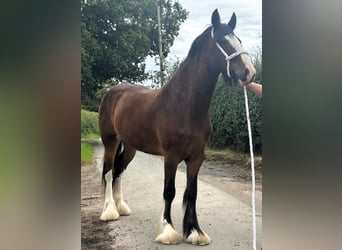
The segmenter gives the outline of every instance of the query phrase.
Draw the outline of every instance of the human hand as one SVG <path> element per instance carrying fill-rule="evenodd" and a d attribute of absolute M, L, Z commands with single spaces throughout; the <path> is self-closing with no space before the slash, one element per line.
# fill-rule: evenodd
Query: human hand
<path fill-rule="evenodd" d="M 238 80 L 238 84 L 242 87 L 246 87 L 252 82 L 248 83 L 245 83 L 240 80 Z"/>

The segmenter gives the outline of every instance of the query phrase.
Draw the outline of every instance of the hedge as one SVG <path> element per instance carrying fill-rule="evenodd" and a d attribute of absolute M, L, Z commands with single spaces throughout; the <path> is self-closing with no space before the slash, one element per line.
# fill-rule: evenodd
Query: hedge
<path fill-rule="evenodd" d="M 81 112 L 81 136 L 82 138 L 86 137 L 90 135 L 95 135 L 93 134 L 99 135 L 99 129 L 98 114 L 97 112 L 93 112 L 82 109 Z"/>
<path fill-rule="evenodd" d="M 249 144 L 247 126 L 245 111 L 244 97 L 243 88 L 239 86 L 229 86 L 220 78 L 215 89 L 210 108 L 211 118 L 213 128 L 213 132 L 209 144 L 210 147 L 221 149 L 228 148 L 241 152 L 249 152 Z M 253 146 L 256 153 L 262 153 L 262 99 L 257 97 L 256 95 L 248 91 L 249 107 L 253 140 Z"/>

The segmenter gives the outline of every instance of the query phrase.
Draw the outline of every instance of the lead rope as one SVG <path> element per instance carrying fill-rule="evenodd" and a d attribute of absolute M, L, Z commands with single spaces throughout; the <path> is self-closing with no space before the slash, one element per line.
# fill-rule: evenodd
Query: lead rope
<path fill-rule="evenodd" d="M 246 115 L 248 130 L 249 139 L 250 155 L 251 161 L 252 183 L 252 207 L 253 239 L 253 250 L 257 250 L 256 245 L 256 218 L 255 197 L 255 180 L 254 161 L 254 157 L 253 148 L 252 137 L 250 119 L 249 115 L 248 98 L 246 87 L 244 87 L 245 105 L 246 111 Z M 215 42 L 218 48 L 225 57 L 225 58 L 227 62 L 227 74 L 229 78 L 230 76 L 230 60 L 242 54 L 249 54 L 245 51 L 237 51 L 229 56 L 217 42 Z M 214 38 L 214 31 L 215 30 L 211 29 L 211 36 L 213 40 Z"/>
<path fill-rule="evenodd" d="M 253 250 L 257 250 L 256 243 L 256 215 L 255 196 L 255 178 L 254 159 L 253 147 L 252 138 L 251 127 L 249 114 L 248 97 L 246 87 L 243 87 L 244 91 L 245 102 L 246 114 L 247 123 L 249 139 L 250 156 L 251 160 L 251 164 L 252 182 L 252 211 L 253 231 Z"/>

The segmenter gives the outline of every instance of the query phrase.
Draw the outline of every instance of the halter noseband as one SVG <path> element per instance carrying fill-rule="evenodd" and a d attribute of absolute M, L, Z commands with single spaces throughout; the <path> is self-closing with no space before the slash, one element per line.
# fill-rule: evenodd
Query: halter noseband
<path fill-rule="evenodd" d="M 223 49 L 218 42 L 215 42 L 218 48 L 225 57 L 225 59 L 227 62 L 227 74 L 230 79 L 230 70 L 229 72 L 230 64 L 230 60 L 231 60 L 236 57 L 242 54 L 246 54 L 249 55 L 248 52 L 244 51 L 237 51 L 230 55 L 227 54 Z M 211 37 L 214 38 L 214 30 L 212 27 L 211 32 Z"/>

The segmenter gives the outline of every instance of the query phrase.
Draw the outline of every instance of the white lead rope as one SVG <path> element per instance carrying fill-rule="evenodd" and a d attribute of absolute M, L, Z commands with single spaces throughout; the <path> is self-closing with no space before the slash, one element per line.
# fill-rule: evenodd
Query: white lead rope
<path fill-rule="evenodd" d="M 254 160 L 253 145 L 252 141 L 252 137 L 250 119 L 249 115 L 248 98 L 246 87 L 244 87 L 245 105 L 248 130 L 249 139 L 250 153 L 251 162 L 252 180 L 252 210 L 253 232 L 253 250 L 257 250 L 256 245 L 256 217 L 255 196 L 255 179 Z M 245 51 L 237 51 L 234 53 L 230 55 L 227 54 L 219 44 L 218 42 L 215 42 L 218 48 L 225 57 L 225 58 L 227 62 L 227 74 L 229 78 L 230 76 L 230 60 L 242 54 L 249 54 Z M 211 36 L 214 40 L 214 31 L 212 28 L 211 32 Z"/>
<path fill-rule="evenodd" d="M 250 154 L 251 162 L 252 183 L 252 211 L 253 231 L 253 250 L 257 250 L 256 243 L 256 215 L 255 196 L 255 178 L 254 159 L 253 147 L 252 138 L 251 127 L 249 114 L 248 97 L 246 87 L 243 87 L 244 91 L 245 102 L 246 114 L 247 123 L 249 139 Z"/>

